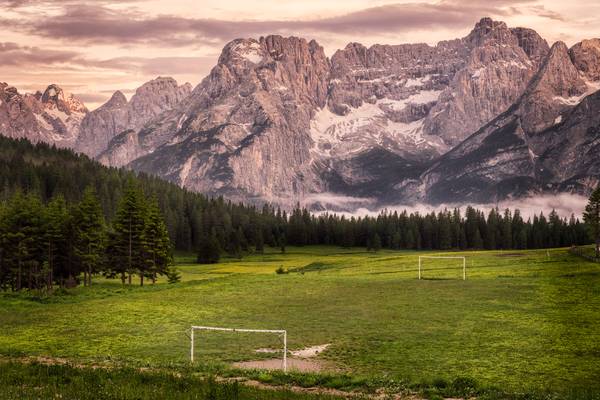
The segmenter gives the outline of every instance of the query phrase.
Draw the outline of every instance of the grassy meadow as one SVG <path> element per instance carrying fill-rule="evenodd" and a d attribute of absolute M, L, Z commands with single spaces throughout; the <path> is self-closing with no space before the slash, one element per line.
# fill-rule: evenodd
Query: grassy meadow
<path fill-rule="evenodd" d="M 600 265 L 571 255 L 566 249 L 527 251 L 498 251 L 447 253 L 467 257 L 467 281 L 462 281 L 462 260 L 424 260 L 423 280 L 417 280 L 418 255 L 440 255 L 444 253 L 396 251 L 367 252 L 363 250 L 328 247 L 288 248 L 285 255 L 269 248 L 264 255 L 248 255 L 241 260 L 227 259 L 216 265 L 195 265 L 193 255 L 179 255 L 176 260 L 183 280 L 174 286 L 160 280 L 156 285 L 122 287 L 120 281 L 97 278 L 92 288 L 78 288 L 46 297 L 8 293 L 0 294 L 0 357 L 45 356 L 87 364 L 189 369 L 189 328 L 191 324 L 263 329 L 287 329 L 290 350 L 325 344 L 331 344 L 318 358 L 326 373 L 358 380 L 436 385 L 462 378 L 516 393 L 535 391 L 600 393 Z M 282 356 L 254 351 L 260 348 L 279 348 L 282 340 L 275 335 L 268 335 L 196 332 L 196 369 L 225 371 L 232 362 Z M 276 274 L 278 268 L 287 273 Z"/>

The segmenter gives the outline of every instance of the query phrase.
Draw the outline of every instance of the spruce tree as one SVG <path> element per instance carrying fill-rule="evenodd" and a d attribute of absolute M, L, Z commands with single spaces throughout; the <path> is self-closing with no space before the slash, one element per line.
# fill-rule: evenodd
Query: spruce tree
<path fill-rule="evenodd" d="M 47 282 L 48 290 L 51 291 L 55 278 L 59 278 L 62 283 L 63 279 L 68 270 L 69 238 L 68 230 L 70 225 L 70 215 L 67 209 L 66 203 L 62 195 L 58 195 L 52 199 L 46 207 L 45 226 L 45 232 L 46 258 L 48 265 L 48 271 Z"/>
<path fill-rule="evenodd" d="M 396 231 L 392 236 L 391 244 L 391 248 L 395 250 L 399 250 L 401 247 L 402 238 L 400 232 Z"/>
<path fill-rule="evenodd" d="M 380 236 L 376 233 L 375 233 L 371 241 L 371 245 L 372 249 L 374 252 L 378 252 L 382 248 L 382 244 Z"/>
<path fill-rule="evenodd" d="M 143 194 L 132 180 L 128 185 L 122 198 L 113 223 L 113 228 L 114 232 L 111 238 L 111 251 L 114 252 L 113 261 L 118 264 L 113 266 L 116 273 L 120 274 L 123 284 L 127 275 L 129 284 L 131 284 L 131 278 L 133 274 L 138 273 L 140 277 L 147 273 L 147 252 L 146 231 L 147 213 L 146 206 Z M 142 284 L 144 278 L 140 278 Z"/>
<path fill-rule="evenodd" d="M 583 216 L 584 221 L 588 229 L 588 231 L 592 239 L 595 243 L 595 257 L 600 259 L 600 186 L 594 190 L 589 198 L 588 203 L 585 208 Z"/>
<path fill-rule="evenodd" d="M 242 253 L 243 233 L 240 228 L 234 230 L 230 233 L 230 237 L 228 245 L 228 253 L 233 257 L 241 259 L 242 257 Z"/>
<path fill-rule="evenodd" d="M 43 217 L 43 208 L 38 197 L 34 195 L 24 195 L 18 190 L 10 200 L 5 210 L 2 225 L 2 238 L 3 258 L 2 262 L 4 266 L 5 273 L 10 274 L 10 286 L 15 290 L 19 291 L 25 286 L 23 280 L 27 279 L 27 289 L 34 289 L 34 277 L 41 268 L 44 260 Z"/>
<path fill-rule="evenodd" d="M 153 198 L 149 203 L 147 208 L 146 219 L 145 234 L 147 265 L 146 270 L 153 283 L 155 283 L 157 275 L 166 275 L 169 267 L 172 261 L 172 247 L 166 225 L 159 208 L 157 199 Z M 140 275 L 141 285 L 143 285 L 143 273 Z"/>
<path fill-rule="evenodd" d="M 444 250 L 450 249 L 452 245 L 452 235 L 450 221 L 448 216 L 444 214 L 440 213 L 438 217 L 439 224 L 439 242 L 437 248 Z"/>
<path fill-rule="evenodd" d="M 218 263 L 220 258 L 221 249 L 214 230 L 212 231 L 210 236 L 201 241 L 200 248 L 198 249 L 197 262 L 200 264 L 211 264 Z"/>
<path fill-rule="evenodd" d="M 73 218 L 74 236 L 74 252 L 80 263 L 84 277 L 84 285 L 90 286 L 92 281 L 92 275 L 97 272 L 97 267 L 99 266 L 104 249 L 106 236 L 104 220 L 103 214 L 100 203 L 93 188 L 89 186 L 84 192 L 82 200 L 75 210 Z"/>
<path fill-rule="evenodd" d="M 512 218 L 510 210 L 506 208 L 504 215 L 502 219 L 502 247 L 504 250 L 511 249 L 513 246 L 512 223 Z"/>
<path fill-rule="evenodd" d="M 259 228 L 257 231 L 255 243 L 255 251 L 260 254 L 264 254 L 264 239 L 262 231 L 263 230 Z"/>

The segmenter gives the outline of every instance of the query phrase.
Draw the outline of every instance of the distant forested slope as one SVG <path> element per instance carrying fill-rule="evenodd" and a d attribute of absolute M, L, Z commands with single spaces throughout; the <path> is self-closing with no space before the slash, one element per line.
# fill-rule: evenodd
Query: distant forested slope
<path fill-rule="evenodd" d="M 33 144 L 26 140 L 15 140 L 0 136 L 0 201 L 6 201 L 17 191 L 39 194 L 42 201 L 46 202 L 56 195 L 61 194 L 69 205 L 81 201 L 85 188 L 89 186 L 94 188 L 99 198 L 107 221 L 111 221 L 114 217 L 118 203 L 127 186 L 129 180 L 137 181 L 147 197 L 156 196 L 167 225 L 170 237 L 176 249 L 183 250 L 196 249 L 203 235 L 209 234 L 214 226 L 221 242 L 224 246 L 229 234 L 243 225 L 246 236 L 252 236 L 250 230 L 256 230 L 258 226 L 259 212 L 253 207 L 247 207 L 227 202 L 222 199 L 209 199 L 205 196 L 185 190 L 176 185 L 154 177 L 121 169 L 106 167 L 84 156 L 65 149 L 59 149 L 43 143 Z M 272 210 L 268 208 L 268 213 L 274 218 Z"/>

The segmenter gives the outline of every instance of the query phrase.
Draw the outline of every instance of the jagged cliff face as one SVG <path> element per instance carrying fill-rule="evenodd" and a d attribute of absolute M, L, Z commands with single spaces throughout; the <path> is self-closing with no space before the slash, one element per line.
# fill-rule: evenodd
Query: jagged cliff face
<path fill-rule="evenodd" d="M 440 135 L 450 148 L 454 146 L 509 107 L 522 93 L 539 66 L 540 61 L 548 51 L 548 44 L 533 31 L 508 29 L 505 23 L 485 18 L 481 20 L 463 42 L 470 50 L 466 63 L 453 77 L 447 89 L 441 94 L 438 102 L 432 110 L 431 115 L 425 122 L 425 132 L 434 135 Z"/>
<path fill-rule="evenodd" d="M 160 77 L 146 83 L 138 89 L 129 102 L 121 92 L 115 92 L 109 101 L 96 110 L 90 112 L 82 122 L 79 136 L 74 148 L 93 157 L 97 157 L 106 150 L 113 138 L 122 133 L 129 130 L 137 131 L 154 118 L 164 112 L 173 108 L 191 93 L 192 88 L 189 83 L 179 86 L 174 79 Z M 118 166 L 124 165 L 118 156 L 104 161 L 108 164 Z"/>
<path fill-rule="evenodd" d="M 288 206 L 298 201 L 319 208 L 331 208 L 328 198 L 341 208 L 348 197 L 361 198 L 350 206 L 397 204 L 412 201 L 445 202 L 488 201 L 546 191 L 587 191 L 598 181 L 600 161 L 587 148 L 596 148 L 600 128 L 595 125 L 598 101 L 591 95 L 600 88 L 600 39 L 585 40 L 569 49 L 560 41 L 551 47 L 532 29 L 507 27 L 505 23 L 483 18 L 466 37 L 436 44 L 375 45 L 369 48 L 353 42 L 328 59 L 317 42 L 293 37 L 270 36 L 258 39 L 237 39 L 226 45 L 213 71 L 193 91 L 189 84 L 179 86 L 172 78 L 158 78 L 141 86 L 129 102 L 119 91 L 101 108 L 88 113 L 84 106 L 55 87 L 42 94 L 21 96 L 8 86 L 0 86 L 0 127 L 9 135 L 47 141 L 75 148 L 111 166 L 123 166 L 161 176 L 194 190 L 246 201 L 269 201 Z"/>
<path fill-rule="evenodd" d="M 131 162 L 134 169 L 156 172 L 192 189 L 210 193 L 224 193 L 235 198 L 258 198 L 275 201 L 296 200 L 308 192 L 321 190 L 318 178 L 311 163 L 310 121 L 315 112 L 326 105 L 329 70 L 329 63 L 322 49 L 316 42 L 292 37 L 271 36 L 258 40 L 236 40 L 226 46 L 217 65 L 181 106 L 158 121 L 145 127 L 138 135 L 139 147 L 148 155 Z"/>
<path fill-rule="evenodd" d="M 487 202 L 508 197 L 567 190 L 584 193 L 598 183 L 600 161 L 592 149 L 597 149 L 600 138 L 600 129 L 596 129 L 597 124 L 599 80 L 590 79 L 589 70 L 581 67 L 600 53 L 584 55 L 576 51 L 569 51 L 564 43 L 556 42 L 524 93 L 513 106 L 441 158 L 416 181 L 402 188 L 408 193 L 418 193 L 417 198 L 424 198 L 431 202 L 475 200 Z M 574 49 L 581 48 L 579 43 Z"/>
<path fill-rule="evenodd" d="M 43 93 L 29 94 L 22 95 L 14 88 L 5 83 L 0 83 L 0 134 L 14 138 L 26 138 L 33 142 L 43 141 L 54 144 L 60 147 L 72 147 L 78 135 L 81 122 L 88 111 L 82 102 L 73 95 L 62 90 L 59 86 L 52 84 Z"/>
<path fill-rule="evenodd" d="M 316 42 L 272 36 L 258 40 L 235 40 L 225 47 L 217 65 L 186 101 L 137 132 L 124 132 L 99 159 L 114 165 L 129 164 L 132 168 L 160 174 L 192 189 L 246 199 L 253 198 L 275 201 L 298 201 L 311 193 L 327 191 L 364 197 L 391 198 L 397 195 L 397 179 L 413 181 L 429 163 L 510 106 L 522 93 L 548 51 L 547 43 L 532 30 L 507 28 L 504 23 L 483 19 L 467 37 L 430 46 L 425 44 L 365 47 L 355 42 L 335 53 L 329 62 Z"/>
<path fill-rule="evenodd" d="M 331 147 L 330 136 L 342 143 L 342 147 L 336 146 L 338 153 L 356 152 L 386 142 L 383 146 L 405 158 L 430 159 L 444 153 L 507 108 L 520 96 L 548 50 L 548 44 L 533 31 L 524 29 L 510 30 L 504 23 L 485 18 L 481 20 L 465 39 L 442 42 L 433 47 L 424 44 L 392 46 L 376 45 L 368 49 L 361 45 L 354 43 L 335 53 L 332 59 L 332 76 L 328 110 L 344 119 L 329 118 L 334 122 L 326 127 L 317 124 L 317 133 L 329 129 L 335 135 L 315 135 L 321 148 Z M 328 117 L 324 112 L 319 121 Z M 353 126 L 343 127 L 350 121 Z"/>

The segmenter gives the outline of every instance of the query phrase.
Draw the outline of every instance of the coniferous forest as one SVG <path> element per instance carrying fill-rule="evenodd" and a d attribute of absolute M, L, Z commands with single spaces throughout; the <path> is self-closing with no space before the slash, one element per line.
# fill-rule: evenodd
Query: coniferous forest
<path fill-rule="evenodd" d="M 153 280 L 159 275 L 166 275 L 176 281 L 176 272 L 170 268 L 173 250 L 197 252 L 200 263 L 217 262 L 222 254 L 239 257 L 248 252 L 262 252 L 266 245 L 285 251 L 286 245 L 318 245 L 361 246 L 375 251 L 381 248 L 400 249 L 526 249 L 578 245 L 590 242 L 584 224 L 573 217 L 564 220 L 554 212 L 525 220 L 517 210 L 493 210 L 486 212 L 470 207 L 425 214 L 385 211 L 375 217 L 348 217 L 331 214 L 316 215 L 297 207 L 289 213 L 273 207 L 237 204 L 191 192 L 157 178 L 121 169 L 109 168 L 69 150 L 0 137 L 0 287 L 7 289 L 36 288 L 75 284 L 78 280 L 87 285 L 99 273 L 131 283 L 131 275 L 136 274 L 143 285 L 145 278 Z"/>

